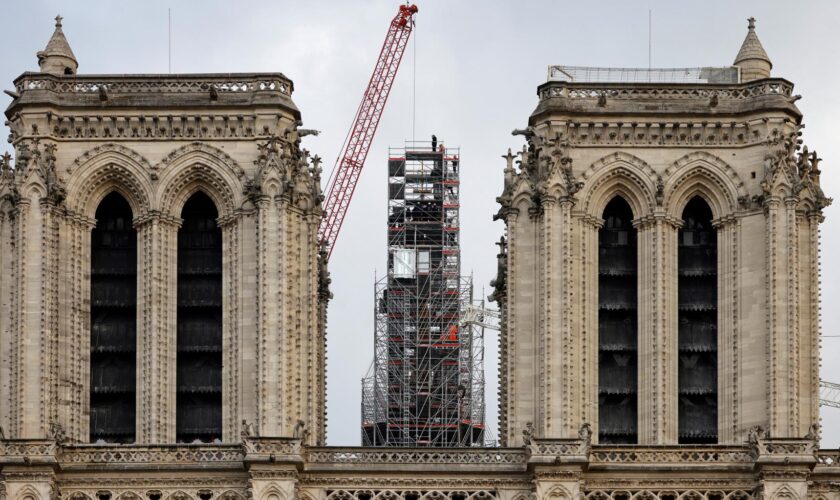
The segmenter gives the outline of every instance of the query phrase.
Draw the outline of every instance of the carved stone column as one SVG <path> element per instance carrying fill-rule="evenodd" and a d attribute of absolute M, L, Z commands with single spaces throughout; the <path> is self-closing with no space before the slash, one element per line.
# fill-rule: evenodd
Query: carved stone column
<path fill-rule="evenodd" d="M 301 230 L 302 234 L 298 243 L 301 249 L 302 259 L 299 275 L 302 286 L 300 298 L 302 314 L 301 329 L 301 350 L 300 354 L 302 369 L 304 376 L 303 387 L 310 389 L 301 391 L 304 398 L 301 402 L 303 408 L 301 412 L 307 423 L 308 435 L 303 443 L 309 445 L 324 445 L 326 433 L 325 426 L 325 367 L 324 363 L 325 341 L 325 330 L 320 321 L 320 305 L 322 301 L 320 284 L 321 276 L 317 233 L 320 220 L 320 214 L 307 214 L 300 217 Z"/>
<path fill-rule="evenodd" d="M 740 329 L 739 320 L 741 316 L 740 303 L 740 258 L 741 250 L 740 239 L 741 219 L 731 216 L 713 221 L 717 232 L 717 282 L 718 292 L 717 305 L 718 309 L 717 326 L 718 394 L 718 442 L 722 444 L 733 444 L 738 442 L 738 436 L 741 395 L 740 367 L 741 363 L 739 358 L 740 342 Z"/>
<path fill-rule="evenodd" d="M 256 271 L 257 355 L 257 414 L 256 425 L 260 436 L 283 436 L 282 423 L 285 419 L 285 408 L 282 404 L 283 398 L 284 371 L 289 367 L 282 366 L 283 352 L 286 347 L 279 339 L 286 326 L 285 318 L 282 313 L 288 299 L 281 287 L 282 262 L 276 255 L 284 255 L 285 235 L 286 226 L 282 211 L 275 200 L 264 195 L 256 204 L 256 249 L 257 267 Z"/>
<path fill-rule="evenodd" d="M 509 235 L 508 264 L 508 294 L 507 339 L 506 347 L 508 368 L 500 383 L 508 390 L 502 410 L 506 423 L 507 446 L 520 446 L 522 437 L 521 433 L 529 424 L 538 429 L 542 429 L 542 412 L 538 411 L 538 394 L 536 389 L 539 385 L 540 371 L 539 366 L 537 330 L 540 311 L 540 302 L 537 296 L 538 289 L 537 258 L 537 226 L 524 210 L 509 210 L 505 216 Z"/>
<path fill-rule="evenodd" d="M 90 237 L 96 221 L 81 215 L 68 213 L 61 225 L 59 244 L 60 276 L 59 283 L 59 316 L 60 320 L 58 346 L 60 352 L 58 392 L 59 408 L 59 422 L 70 439 L 85 443 L 89 437 L 90 366 Z"/>
<path fill-rule="evenodd" d="M 799 410 L 798 391 L 799 355 L 798 300 L 792 300 L 797 294 L 799 274 L 798 249 L 798 228 L 796 222 L 796 206 L 798 199 L 794 197 L 769 196 L 765 202 L 766 241 L 765 246 L 767 265 L 767 303 L 768 349 L 770 385 L 768 405 L 770 426 L 769 431 L 773 437 L 794 437 L 799 433 L 798 416 Z"/>
<path fill-rule="evenodd" d="M 580 313 L 580 347 L 581 420 L 591 424 L 597 441 L 597 430 L 599 426 L 599 392 L 598 388 L 599 350 L 598 273 L 599 231 L 604 222 L 602 218 L 585 215 L 579 218 L 579 262 L 578 269 L 579 275 L 576 279 L 580 285 L 577 299 Z"/>
<path fill-rule="evenodd" d="M 590 442 L 588 438 L 584 440 L 571 439 L 555 440 L 534 439 L 528 446 L 528 468 L 533 475 L 534 492 L 536 500 L 580 500 L 584 495 L 581 487 L 583 472 L 588 463 Z"/>
<path fill-rule="evenodd" d="M 812 439 L 786 439 L 782 438 L 766 439 L 760 438 L 754 445 L 757 456 L 756 463 L 758 482 L 759 498 L 778 500 L 804 500 L 808 499 L 809 476 L 816 463 L 815 452 L 818 444 Z"/>
<path fill-rule="evenodd" d="M 51 500 L 57 497 L 57 492 L 56 475 L 54 469 L 49 466 L 26 467 L 20 466 L 6 466 L 3 470 L 3 475 L 5 478 L 5 486 L 6 498 L 11 499 L 23 499 L 30 498 L 34 500 Z"/>
<path fill-rule="evenodd" d="M 541 313 L 538 317 L 537 345 L 538 357 L 536 388 L 539 400 L 539 411 L 542 416 L 543 426 L 537 427 L 539 437 L 566 437 L 570 410 L 572 378 L 571 354 L 569 350 L 568 325 L 570 308 L 568 303 L 569 291 L 568 275 L 566 269 L 568 248 L 567 239 L 570 228 L 567 220 L 569 203 L 559 203 L 554 197 L 544 196 L 541 201 L 541 209 L 537 220 L 540 269 L 538 274 L 539 286 L 538 300 Z"/>
<path fill-rule="evenodd" d="M 12 237 L 11 229 L 13 222 L 11 214 L 4 210 L 0 212 L 0 379 L 5 381 L 0 387 L 0 401 L 11 401 L 10 382 L 12 377 L 11 370 L 11 348 L 12 344 L 11 333 L 11 305 L 13 293 L 12 284 L 13 246 L 11 245 Z M 0 406 L 0 426 L 11 431 L 11 420 L 10 413 L 13 405 L 5 404 Z M 4 203 L 4 209 L 10 208 Z"/>
<path fill-rule="evenodd" d="M 137 331 L 138 335 L 137 386 L 137 443 L 155 443 L 176 442 L 176 372 L 177 350 L 176 340 L 177 324 L 177 235 L 181 222 L 180 218 L 154 211 L 135 218 L 134 225 L 137 230 L 138 248 Z"/>
<path fill-rule="evenodd" d="M 21 228 L 26 226 L 30 204 L 28 199 L 20 199 L 10 213 L 10 248 L 12 252 L 9 259 L 10 274 L 8 282 L 11 293 L 9 327 L 10 346 L 9 351 L 9 392 L 11 404 L 9 410 L 9 438 L 19 437 L 23 431 L 23 373 L 19 370 L 24 361 L 24 332 L 22 315 L 24 302 L 27 290 L 21 287 L 21 281 L 25 276 L 25 266 L 23 260 L 26 253 L 24 246 L 26 238 Z"/>
<path fill-rule="evenodd" d="M 245 458 L 249 476 L 248 485 L 249 498 L 256 500 L 290 500 L 298 498 L 298 474 L 303 466 L 303 459 L 300 439 L 247 438 L 244 442 Z"/>
<path fill-rule="evenodd" d="M 10 435 L 14 438 L 44 438 L 50 424 L 58 422 L 57 388 L 58 364 L 58 220 L 55 204 L 41 196 L 37 188 L 32 188 L 27 196 L 19 200 L 13 230 L 14 260 L 11 283 L 13 291 L 11 330 L 12 343 L 10 360 L 11 382 L 10 392 L 12 401 Z"/>
<path fill-rule="evenodd" d="M 819 422 L 819 382 L 821 325 L 820 320 L 821 285 L 820 280 L 820 232 L 819 227 L 824 218 L 820 211 L 811 211 L 800 217 L 800 259 L 807 259 L 807 264 L 802 266 L 802 282 L 799 289 L 802 302 L 800 330 L 801 361 L 802 365 L 810 367 L 810 371 L 802 374 L 800 401 L 800 407 L 805 412 L 800 419 L 803 426 Z"/>
<path fill-rule="evenodd" d="M 242 382 L 243 358 L 242 319 L 241 312 L 242 306 L 240 294 L 246 287 L 242 274 L 241 227 L 241 217 L 237 215 L 220 218 L 218 222 L 222 232 L 223 250 L 222 254 L 223 276 L 222 280 L 224 285 L 222 301 L 223 315 L 223 339 L 222 418 L 222 442 L 233 442 L 239 439 L 242 419 L 253 421 L 253 415 L 250 420 L 241 415 L 245 388 Z"/>
<path fill-rule="evenodd" d="M 678 394 L 677 378 L 678 336 L 677 309 L 677 240 L 680 223 L 660 211 L 651 216 L 634 221 L 638 234 L 638 353 L 639 359 L 638 382 L 639 442 L 643 444 L 672 444 L 677 442 Z"/>
<path fill-rule="evenodd" d="M 3 468 L 2 475 L 5 485 L 5 494 L 8 499 L 24 499 L 29 497 L 35 500 L 51 500 L 59 497 L 56 476 L 56 470 L 58 466 L 56 457 L 57 447 L 56 442 L 51 440 L 17 440 L 13 442 L 7 441 L 3 447 L 2 454 L 6 464 Z"/>

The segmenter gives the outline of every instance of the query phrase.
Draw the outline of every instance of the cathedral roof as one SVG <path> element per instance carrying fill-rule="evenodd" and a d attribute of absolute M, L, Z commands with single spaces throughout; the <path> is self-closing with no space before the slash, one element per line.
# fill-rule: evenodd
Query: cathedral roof
<path fill-rule="evenodd" d="M 62 16 L 56 16 L 55 30 L 45 49 L 37 53 L 38 60 L 43 72 L 45 67 L 49 67 L 51 60 L 59 58 L 69 59 L 72 63 L 72 69 L 74 73 L 78 63 L 62 30 Z"/>
<path fill-rule="evenodd" d="M 738 65 L 743 62 L 749 60 L 759 60 L 766 61 L 772 69 L 772 64 L 755 31 L 755 18 L 750 17 L 748 20 L 748 33 L 737 55 L 733 64 Z"/>

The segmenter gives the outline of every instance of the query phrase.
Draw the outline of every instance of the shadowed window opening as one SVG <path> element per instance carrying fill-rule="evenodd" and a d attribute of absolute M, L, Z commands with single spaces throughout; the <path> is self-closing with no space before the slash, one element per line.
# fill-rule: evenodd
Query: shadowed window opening
<path fill-rule="evenodd" d="M 117 193 L 111 193 L 102 200 L 95 214 L 97 222 L 91 233 L 90 314 L 90 442 L 130 443 L 135 441 L 136 403 L 136 288 L 137 238 L 132 223 L 132 211 L 126 200 Z"/>
<path fill-rule="evenodd" d="M 636 229 L 632 226 L 632 211 L 627 202 L 617 196 L 606 207 L 603 214 L 604 224 L 599 233 L 599 385 L 599 424 L 598 435 L 599 443 L 633 444 L 637 442 L 637 247 Z"/>
<path fill-rule="evenodd" d="M 179 442 L 209 442 L 220 441 L 222 436 L 222 234 L 215 221 L 218 215 L 216 207 L 206 194 L 198 192 L 186 202 L 181 215 L 183 222 L 178 234 L 177 310 L 177 390 L 176 437 Z"/>
<path fill-rule="evenodd" d="M 678 410 L 678 438 L 680 444 L 717 444 L 717 252 L 716 231 L 712 224 L 712 213 L 708 205 L 700 197 L 695 197 L 687 204 L 682 217 L 685 225 L 679 230 L 678 251 L 678 307 L 679 341 L 678 382 L 679 399 Z"/>

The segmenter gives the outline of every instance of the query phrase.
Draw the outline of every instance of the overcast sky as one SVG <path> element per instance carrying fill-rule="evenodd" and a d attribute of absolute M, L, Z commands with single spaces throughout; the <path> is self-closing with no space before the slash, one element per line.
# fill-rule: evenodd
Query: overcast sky
<path fill-rule="evenodd" d="M 462 147 L 462 268 L 474 272 L 476 287 L 486 287 L 495 272 L 495 242 L 504 226 L 491 220 L 501 188 L 503 163 L 499 155 L 522 142 L 509 131 L 524 124 L 537 103 L 535 89 L 545 80 L 548 64 L 629 67 L 648 66 L 648 10 L 652 10 L 652 62 L 654 67 L 721 66 L 731 64 L 746 33 L 746 17 L 756 16 L 758 34 L 773 63 L 773 75 L 794 81 L 806 119 L 805 141 L 823 157 L 823 189 L 839 201 L 826 210 L 826 223 L 822 226 L 823 334 L 840 336 L 840 261 L 831 258 L 840 254 L 840 158 L 837 48 L 840 44 L 840 2 L 828 0 L 807 2 L 706 0 L 699 2 L 632 0 L 585 2 L 557 1 L 474 1 L 422 0 L 415 30 L 330 265 L 335 297 L 330 305 L 328 339 L 328 445 L 359 445 L 360 382 L 373 356 L 373 274 L 386 271 L 386 149 L 411 138 L 414 122 L 418 141 L 434 133 L 448 144 Z M 282 72 L 295 82 L 294 100 L 302 112 L 305 126 L 323 131 L 319 137 L 305 139 L 305 147 L 323 157 L 328 170 L 338 154 L 398 1 L 155 1 L 117 2 L 105 1 L 7 2 L 3 7 L 4 26 L 0 30 L 0 79 L 7 89 L 22 71 L 38 71 L 35 52 L 42 49 L 52 33 L 55 14 L 64 16 L 64 31 L 78 60 L 80 73 L 167 73 L 167 8 L 172 10 L 172 72 Z M 488 418 L 496 432 L 496 334 L 488 331 Z M 824 337 L 822 378 L 840 383 L 840 339 Z M 840 409 L 823 408 L 823 447 L 836 448 L 840 442 Z M 412 115 L 413 89 L 416 85 L 416 116 Z"/>

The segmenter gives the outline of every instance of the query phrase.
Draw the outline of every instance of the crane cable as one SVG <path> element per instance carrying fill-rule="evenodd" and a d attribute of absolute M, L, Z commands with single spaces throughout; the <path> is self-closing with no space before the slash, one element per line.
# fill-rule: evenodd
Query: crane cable
<path fill-rule="evenodd" d="M 416 23 L 412 18 L 413 34 L 414 34 L 413 41 L 413 70 L 412 109 L 412 142 L 416 141 L 416 84 L 417 74 L 416 70 L 417 62 L 417 42 Z"/>

